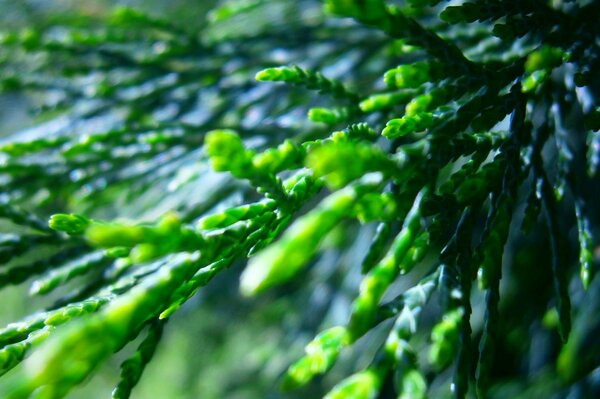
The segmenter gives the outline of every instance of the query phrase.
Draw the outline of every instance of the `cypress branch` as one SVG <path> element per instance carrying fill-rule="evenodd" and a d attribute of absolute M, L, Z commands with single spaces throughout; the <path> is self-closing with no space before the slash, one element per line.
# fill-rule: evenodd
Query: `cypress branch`
<path fill-rule="evenodd" d="M 201 303 L 203 315 L 198 342 L 218 335 L 218 359 L 192 359 L 199 381 L 219 375 L 207 393 L 189 388 L 189 397 L 270 397 L 275 374 L 285 374 L 282 385 L 292 397 L 308 395 L 293 390 L 308 385 L 309 397 L 347 398 L 503 397 L 512 395 L 510 387 L 527 385 L 540 396 L 570 397 L 593 389 L 600 348 L 595 342 L 597 295 L 599 121 L 598 86 L 593 78 L 598 69 L 598 1 L 470 0 L 459 4 L 428 0 L 389 3 L 383 0 L 222 0 L 215 4 L 187 4 L 186 12 L 202 7 L 205 18 L 186 25 L 167 15 L 120 6 L 106 16 L 58 16 L 0 34 L 0 95 L 29 95 L 37 113 L 33 129 L 12 132 L 0 141 L 0 286 L 31 284 L 30 294 L 49 294 L 47 305 L 0 330 L 0 397 L 62 397 L 72 394 L 110 358 L 147 329 L 147 335 L 122 366 L 112 397 L 128 398 L 136 386 L 163 380 L 140 377 L 160 344 L 161 333 L 180 328 Z M 306 340 L 305 354 L 294 362 L 296 340 Z M 207 315 L 226 312 L 231 323 Z M 156 363 L 171 354 L 156 352 Z"/>

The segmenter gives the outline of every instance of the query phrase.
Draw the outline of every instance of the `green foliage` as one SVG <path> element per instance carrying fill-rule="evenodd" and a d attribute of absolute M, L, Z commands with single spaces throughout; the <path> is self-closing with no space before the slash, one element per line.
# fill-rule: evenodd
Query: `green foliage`
<path fill-rule="evenodd" d="M 0 89 L 6 95 L 29 94 L 38 111 L 35 128 L 11 134 L 0 142 L 0 287 L 30 283 L 30 295 L 48 295 L 47 308 L 0 330 L 0 397 L 65 397 L 117 352 L 128 352 L 112 397 L 128 398 L 168 331 L 202 298 L 208 310 L 225 300 L 235 310 L 271 302 L 273 315 L 248 325 L 258 340 L 273 330 L 274 348 L 254 369 L 246 384 L 257 386 L 253 397 L 267 397 L 266 370 L 276 368 L 289 395 L 347 399 L 454 397 L 591 397 L 599 391 L 600 346 L 595 339 L 600 287 L 596 274 L 598 260 L 600 135 L 598 96 L 598 1 L 473 0 L 468 2 L 355 0 L 299 1 L 221 0 L 197 26 L 181 28 L 177 21 L 124 7 L 103 18 L 75 15 L 40 26 L 0 33 Z M 247 397 L 234 371 L 244 354 L 235 353 L 217 397 Z M 313 291 L 346 309 L 324 313 L 310 308 Z M 303 357 L 289 341 L 308 340 Z M 238 277 L 242 299 L 228 289 Z M 278 312 L 277 301 L 290 301 Z M 265 358 L 278 360 L 270 369 Z"/>

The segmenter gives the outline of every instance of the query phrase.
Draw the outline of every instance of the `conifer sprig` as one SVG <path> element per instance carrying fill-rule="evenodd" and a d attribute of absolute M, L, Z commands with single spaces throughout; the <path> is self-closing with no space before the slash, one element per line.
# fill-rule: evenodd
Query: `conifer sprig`
<path fill-rule="evenodd" d="M 575 365 L 582 344 L 590 341 L 597 324 L 581 322 L 587 305 L 573 290 L 575 275 L 591 298 L 597 285 L 597 213 L 599 148 L 598 87 L 592 78 L 598 67 L 597 2 L 472 0 L 459 4 L 430 0 L 411 0 L 399 6 L 383 0 L 271 1 L 222 0 L 199 26 L 182 29 L 173 20 L 122 7 L 103 20 L 87 17 L 0 35 L 0 92 L 23 91 L 37 96 L 42 119 L 34 130 L 12 134 L 0 142 L 0 287 L 31 282 L 30 294 L 59 296 L 48 308 L 0 329 L 0 391 L 0 397 L 64 397 L 95 372 L 97 367 L 145 331 L 147 335 L 124 363 L 112 397 L 128 398 L 160 342 L 165 323 L 196 297 L 215 299 L 210 287 L 230 284 L 226 268 L 240 269 L 242 299 L 230 298 L 235 308 L 266 291 L 294 299 L 313 291 L 345 304 L 346 320 L 337 315 L 314 322 L 313 309 L 294 313 L 316 334 L 282 379 L 288 391 L 310 384 L 328 399 L 373 398 L 392 392 L 398 398 L 492 396 L 503 389 L 500 377 L 519 383 L 532 383 L 534 372 L 518 370 L 504 376 L 496 363 L 502 350 L 517 352 L 514 342 L 549 327 L 567 344 L 550 349 L 548 378 L 562 377 L 559 395 L 579 392 L 573 382 L 596 369 L 599 347 L 591 344 L 584 362 Z M 519 254 L 507 256 L 525 240 L 546 243 L 548 259 L 527 263 L 527 273 Z M 363 353 L 365 340 L 379 350 L 358 370 L 339 363 L 352 351 Z M 552 283 L 553 295 L 522 296 L 531 290 L 528 273 Z M 336 365 L 349 376 L 333 382 L 327 374 Z M 570 228 L 577 234 L 576 246 L 565 238 Z M 524 318 L 510 308 L 522 305 Z M 502 289 L 506 278 L 515 290 Z M 534 386 L 546 390 L 543 377 Z M 318 99 L 311 90 L 330 97 Z"/>

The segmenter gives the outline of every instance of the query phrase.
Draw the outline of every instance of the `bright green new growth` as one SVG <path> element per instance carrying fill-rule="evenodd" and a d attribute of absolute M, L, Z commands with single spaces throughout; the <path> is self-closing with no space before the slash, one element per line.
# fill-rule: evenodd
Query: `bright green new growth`
<path fill-rule="evenodd" d="M 121 399 L 129 397 L 133 388 L 139 381 L 143 372 L 144 368 L 151 359 L 161 338 L 165 321 L 159 321 L 149 326 L 148 334 L 139 346 L 134 355 L 121 364 L 121 379 L 113 391 L 112 396 L 113 399 Z"/>
<path fill-rule="evenodd" d="M 48 224 L 51 229 L 59 231 L 63 231 L 70 235 L 79 235 L 84 233 L 90 224 L 90 220 L 81 215 L 69 214 L 71 215 L 63 214 L 56 214 L 51 217 Z"/>
<path fill-rule="evenodd" d="M 21 91 L 40 97 L 39 133 L 19 132 L 0 142 L 0 287 L 29 283 L 31 295 L 57 294 L 46 309 L 0 329 L 0 398 L 69 396 L 117 351 L 129 351 L 112 397 L 128 399 L 167 333 L 200 302 L 207 312 L 219 313 L 226 301 L 236 330 L 244 330 L 247 307 L 275 303 L 266 317 L 253 317 L 252 337 L 277 349 L 230 355 L 239 373 L 251 376 L 256 397 L 271 397 L 274 375 L 283 375 L 281 385 L 291 397 L 323 397 L 327 399 L 514 397 L 578 397 L 597 391 L 599 283 L 597 279 L 600 119 L 597 97 L 599 1 L 512 1 L 471 0 L 467 2 L 355 0 L 222 0 L 198 26 L 182 28 L 175 21 L 122 7 L 103 20 L 80 16 L 48 26 L 0 34 L 0 92 Z M 227 371 L 217 397 L 247 397 L 237 373 Z M 241 348 L 224 325 L 206 318 L 206 331 L 215 330 L 221 346 Z M 289 335 L 306 343 L 304 356 L 290 341 Z M 243 295 L 228 298 L 234 283 Z M 539 341 L 548 344 L 539 356 Z"/>
<path fill-rule="evenodd" d="M 316 375 L 324 374 L 333 366 L 341 350 L 350 344 L 350 338 L 347 329 L 341 326 L 337 326 L 324 331 L 318 334 L 305 348 L 306 354 L 289 368 L 282 385 L 286 389 L 292 389 L 307 384 Z"/>
<path fill-rule="evenodd" d="M 294 277 L 308 262 L 317 252 L 319 244 L 325 237 L 342 219 L 350 214 L 351 210 L 366 193 L 377 189 L 379 184 L 367 182 L 353 185 L 337 192 L 324 199 L 311 213 L 302 217 L 292 224 L 278 242 L 263 251 L 250 260 L 242 275 L 240 289 L 244 295 L 253 295 L 275 285 L 280 284 Z"/>
<path fill-rule="evenodd" d="M 455 309 L 444 315 L 442 320 L 433 329 L 431 335 L 432 345 L 429 354 L 429 360 L 434 367 L 439 370 L 445 369 L 452 361 L 456 354 L 455 352 L 458 345 L 459 335 L 458 329 L 462 315 L 461 310 Z"/>
<path fill-rule="evenodd" d="M 323 399 L 346 399 L 350 398 L 363 399 L 377 399 L 378 390 L 382 383 L 381 379 L 374 371 L 367 370 L 353 375 L 345 379 L 334 387 Z"/>
<path fill-rule="evenodd" d="M 307 87 L 309 89 L 318 90 L 323 93 L 330 93 L 337 98 L 346 98 L 350 100 L 357 100 L 357 95 L 353 93 L 342 85 L 339 81 L 327 78 L 320 73 L 303 69 L 298 66 L 291 67 L 287 67 L 267 68 L 257 73 L 255 77 L 257 81 L 279 81 Z"/>

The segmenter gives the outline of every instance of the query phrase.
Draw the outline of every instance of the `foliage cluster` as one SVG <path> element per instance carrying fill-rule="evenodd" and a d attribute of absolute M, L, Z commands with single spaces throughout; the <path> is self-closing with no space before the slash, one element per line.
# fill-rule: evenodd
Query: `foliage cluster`
<path fill-rule="evenodd" d="M 167 322 L 186 302 L 210 289 L 231 265 L 242 268 L 240 288 L 243 296 L 298 297 L 283 313 L 298 312 L 294 332 L 320 330 L 281 379 L 284 390 L 294 390 L 312 383 L 321 386 L 327 399 L 458 397 L 552 397 L 589 397 L 600 391 L 596 368 L 600 362 L 600 345 L 594 340 L 600 296 L 594 256 L 599 222 L 600 109 L 598 105 L 599 1 L 471 0 L 467 2 L 355 0 L 237 0 L 220 2 L 197 27 L 186 28 L 171 20 L 124 7 L 102 20 L 71 14 L 46 25 L 0 34 L 0 90 L 33 94 L 40 120 L 34 128 L 12 134 L 0 143 L 0 229 L 0 286 L 29 283 L 31 295 L 49 295 L 46 309 L 0 329 L 0 397 L 63 398 L 115 353 L 130 350 L 112 397 L 128 398 L 152 357 Z M 332 385 L 321 378 L 351 349 L 370 361 L 344 361 L 352 371 Z"/>

